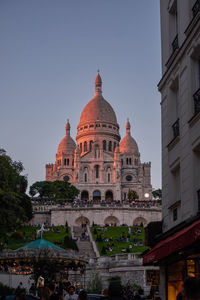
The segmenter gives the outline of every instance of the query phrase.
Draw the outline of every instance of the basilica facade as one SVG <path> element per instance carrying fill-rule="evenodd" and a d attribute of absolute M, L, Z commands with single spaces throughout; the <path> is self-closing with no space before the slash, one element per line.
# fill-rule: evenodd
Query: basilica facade
<path fill-rule="evenodd" d="M 58 146 L 55 163 L 46 165 L 46 181 L 62 180 L 67 181 L 76 186 L 80 191 L 79 199 L 90 201 L 98 201 L 127 200 L 129 190 L 136 191 L 140 200 L 152 200 L 151 171 L 151 163 L 142 163 L 140 159 L 140 154 L 137 143 L 131 135 L 131 126 L 128 120 L 126 124 L 126 136 L 121 141 L 116 115 L 112 107 L 102 96 L 102 81 L 98 72 L 95 82 L 95 94 L 92 100 L 83 109 L 77 129 L 76 143 L 70 135 L 70 125 L 68 120 L 66 126 L 66 134 Z"/>

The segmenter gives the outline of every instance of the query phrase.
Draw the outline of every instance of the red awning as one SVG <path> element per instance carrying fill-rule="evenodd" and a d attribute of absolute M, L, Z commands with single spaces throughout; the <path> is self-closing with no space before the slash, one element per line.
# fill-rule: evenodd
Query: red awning
<path fill-rule="evenodd" d="M 143 264 L 150 264 L 160 260 L 164 258 L 177 251 L 179 251 L 184 248 L 191 245 L 193 243 L 200 239 L 200 220 L 198 220 L 181 230 L 171 236 L 160 242 L 148 252 L 144 255 L 143 260 Z"/>

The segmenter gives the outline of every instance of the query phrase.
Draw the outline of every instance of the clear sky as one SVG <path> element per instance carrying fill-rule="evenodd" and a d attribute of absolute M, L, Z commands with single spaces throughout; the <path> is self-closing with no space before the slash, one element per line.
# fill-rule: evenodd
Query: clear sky
<path fill-rule="evenodd" d="M 45 164 L 55 162 L 55 156 L 58 145 L 65 134 L 65 123 L 69 117 L 71 128 L 71 135 L 75 140 L 77 127 L 83 107 L 94 97 L 94 82 L 98 68 L 103 82 L 103 96 L 112 106 L 115 111 L 120 128 L 121 137 L 124 138 L 126 121 L 128 117 L 131 124 L 131 132 L 138 144 L 142 162 L 152 161 L 152 185 L 155 189 L 161 186 L 161 150 L 160 95 L 156 88 L 161 76 L 159 0 L 16 0 L 0 0 L 0 147 L 4 148 L 13 159 L 22 161 L 28 176 L 29 186 L 36 181 L 45 180 Z"/>

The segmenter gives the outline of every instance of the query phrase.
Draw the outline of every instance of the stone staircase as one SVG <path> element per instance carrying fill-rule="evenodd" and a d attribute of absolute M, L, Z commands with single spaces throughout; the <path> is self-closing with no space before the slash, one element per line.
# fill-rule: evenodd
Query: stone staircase
<path fill-rule="evenodd" d="M 92 244 L 89 239 L 82 239 L 82 234 L 83 230 L 82 227 L 75 226 L 77 227 L 73 227 L 73 234 L 75 239 L 77 239 L 77 241 L 76 242 L 79 249 L 79 252 L 80 254 L 85 256 L 90 259 L 90 258 L 94 258 L 96 257 L 93 249 Z"/>

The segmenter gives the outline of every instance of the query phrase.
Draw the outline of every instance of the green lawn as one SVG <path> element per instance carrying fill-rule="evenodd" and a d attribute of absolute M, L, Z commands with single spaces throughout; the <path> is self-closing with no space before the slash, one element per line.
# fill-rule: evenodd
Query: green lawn
<path fill-rule="evenodd" d="M 93 237 L 96 242 L 100 255 L 104 255 L 108 256 L 116 254 L 131 253 L 141 253 L 147 249 L 148 247 L 144 246 L 144 228 L 139 226 L 135 227 L 122 226 L 118 227 L 114 227 L 106 226 L 108 227 L 93 226 L 91 229 L 93 236 Z M 122 238 L 122 234 L 124 237 L 124 241 L 120 240 L 120 235 Z M 102 241 L 107 238 L 107 239 L 111 239 L 113 240 L 106 241 Z M 129 241 L 127 239 L 127 235 L 130 234 Z M 129 233 L 129 228 L 131 228 L 131 233 Z M 142 245 L 136 245 L 137 243 Z M 139 229 L 140 233 L 137 232 Z M 112 247 L 112 251 L 108 250 L 111 249 Z M 106 229 L 105 231 L 102 229 Z M 106 250 L 105 252 L 105 248 L 107 248 Z M 94 233 L 97 232 L 97 234 Z"/>
<path fill-rule="evenodd" d="M 21 247 L 34 240 L 36 236 L 36 231 L 41 227 L 37 227 L 25 226 L 17 230 L 17 232 L 21 232 L 23 234 L 23 238 L 21 239 L 16 239 L 12 238 L 12 232 L 7 234 L 7 240 L 8 244 L 7 247 L 8 249 L 12 249 L 14 250 Z M 53 243 L 57 243 L 57 245 L 63 248 L 65 248 L 64 243 L 64 237 L 66 236 L 70 236 L 70 229 L 68 226 L 68 233 L 66 233 L 66 229 L 65 226 L 53 226 L 55 227 L 50 227 L 49 231 L 43 233 L 43 238 Z M 4 243 L 4 239 L 0 238 L 0 241 Z"/>

